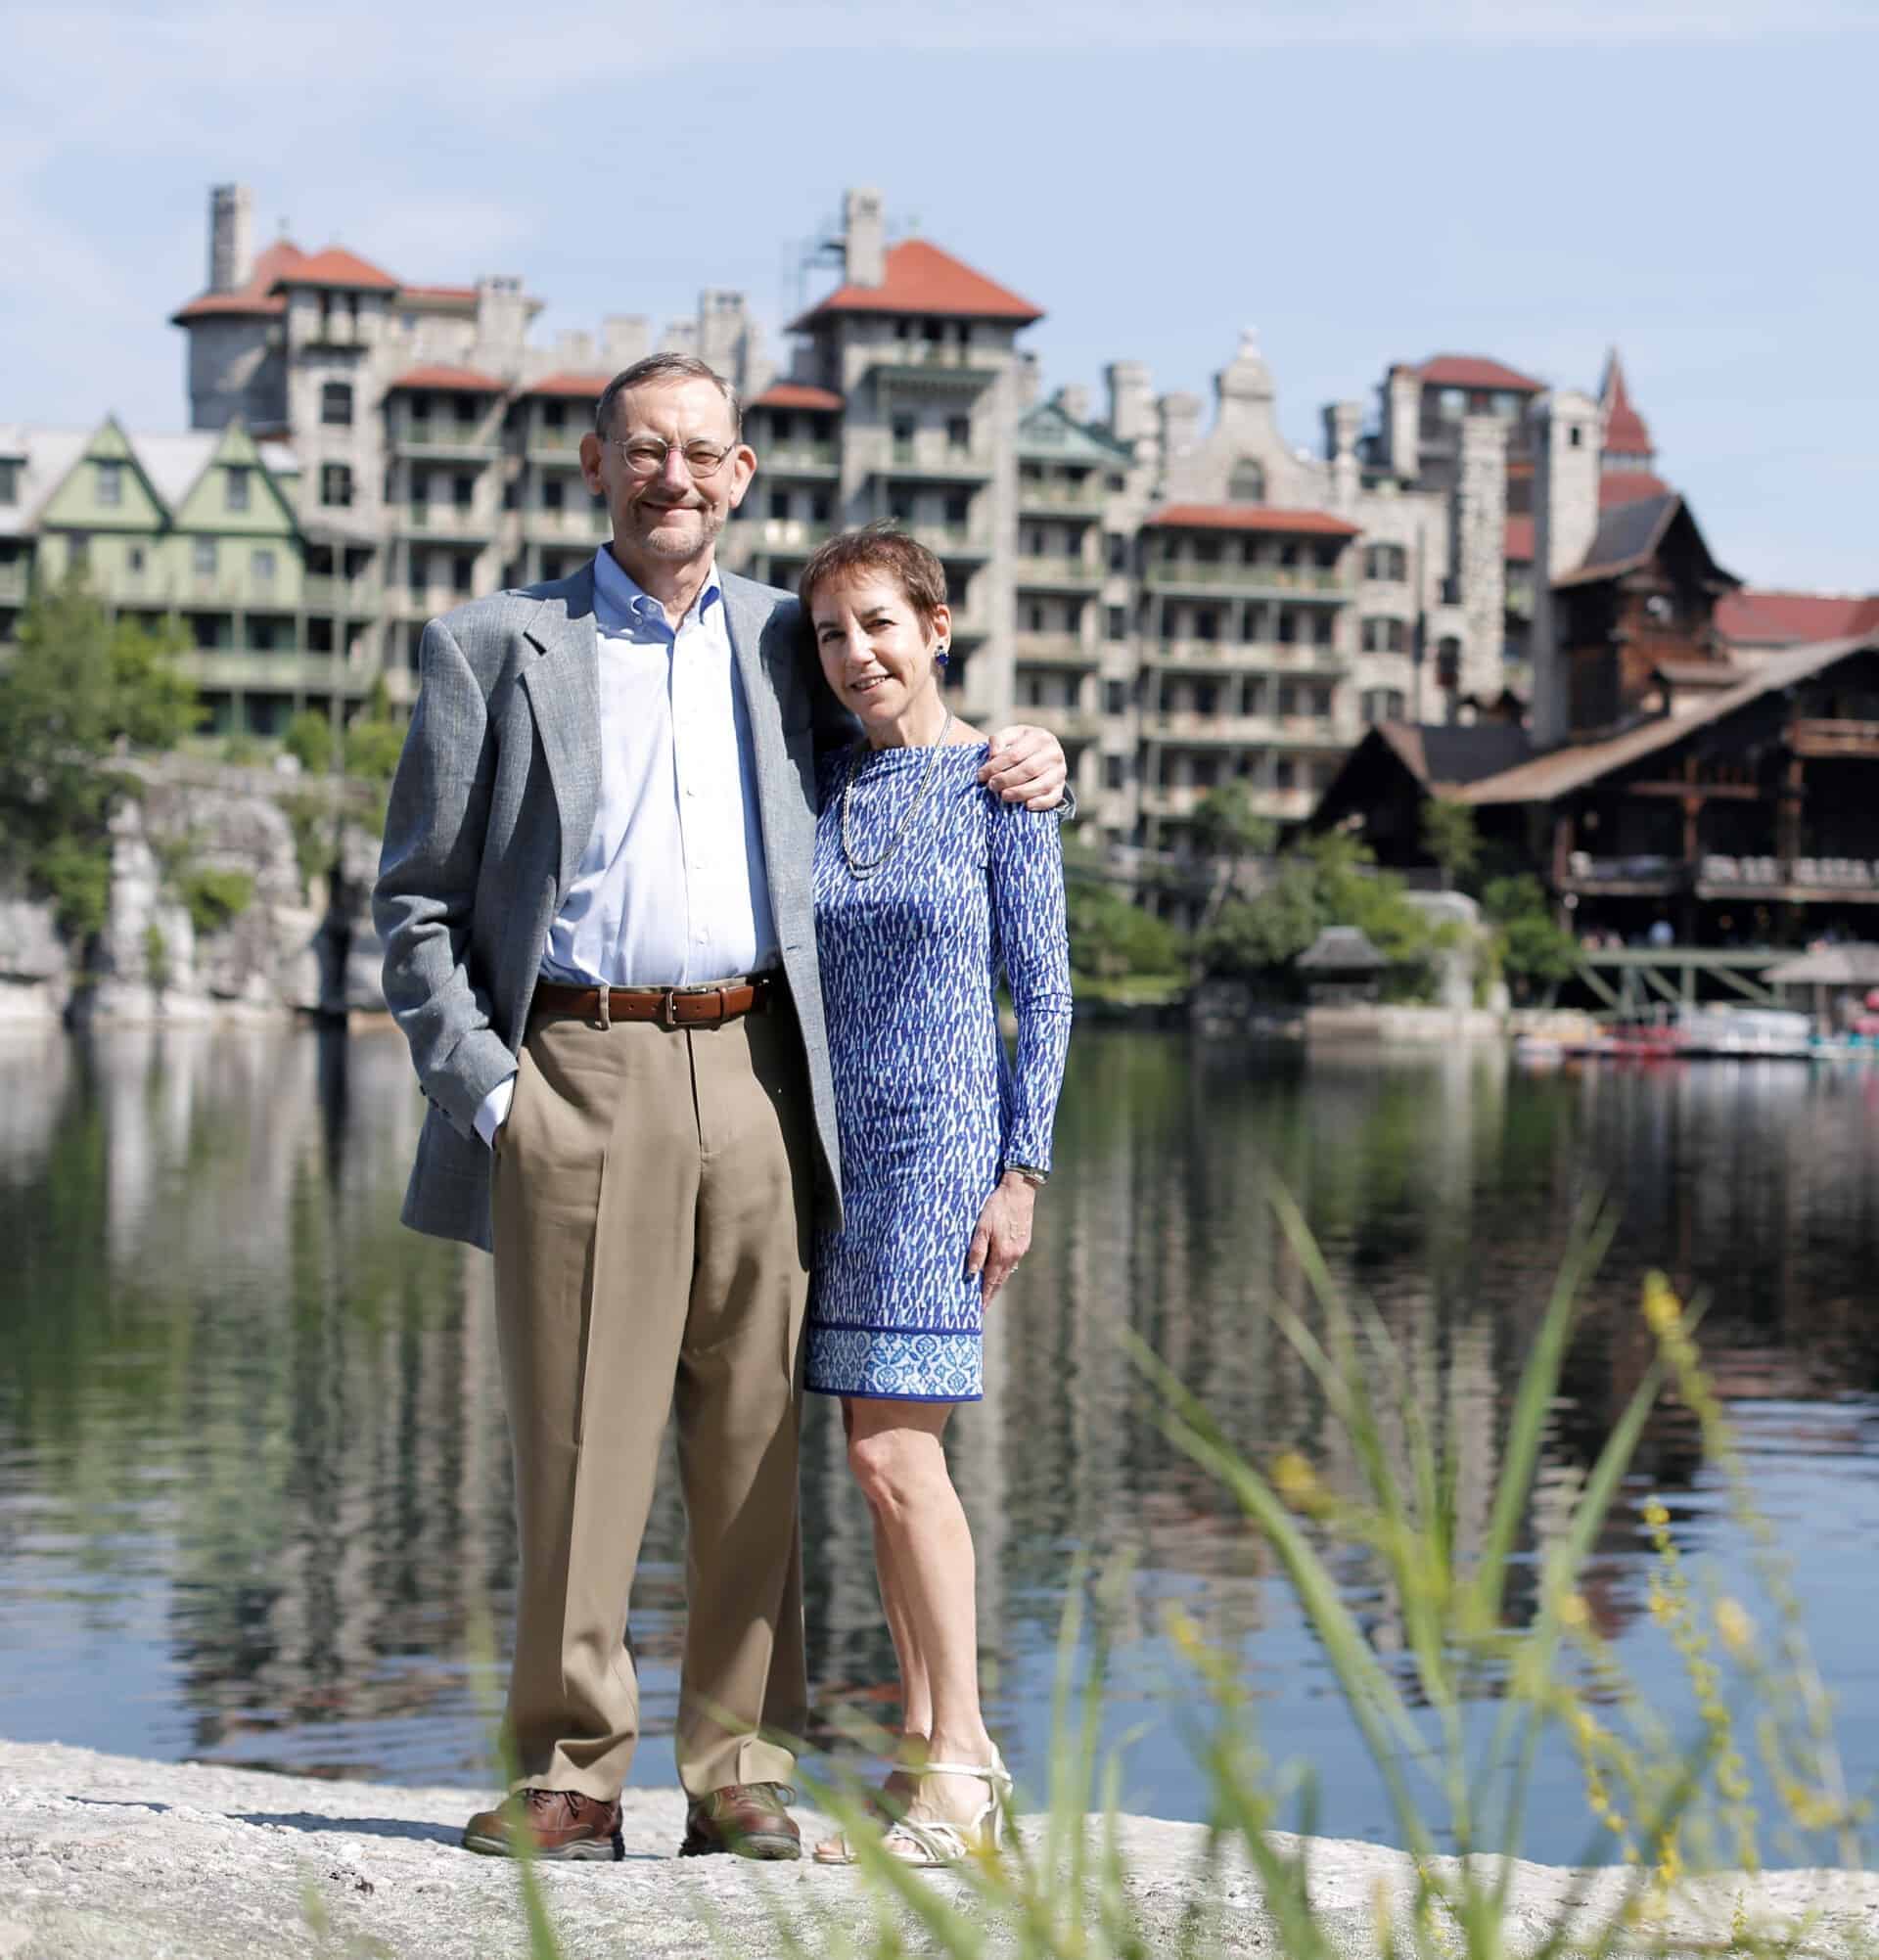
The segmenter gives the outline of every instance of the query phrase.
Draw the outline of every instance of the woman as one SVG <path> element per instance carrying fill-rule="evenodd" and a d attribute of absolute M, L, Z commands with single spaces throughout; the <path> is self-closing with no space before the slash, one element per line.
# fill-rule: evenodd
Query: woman
<path fill-rule="evenodd" d="M 805 566 L 800 588 L 827 682 L 862 724 L 863 741 L 825 763 L 815 855 L 816 932 L 837 1097 L 846 1220 L 817 1238 L 807 1328 L 807 1389 L 842 1396 L 849 1462 L 871 1510 L 881 1590 L 898 1664 L 909 1762 L 889 1781 L 894 1815 L 885 1846 L 911 1864 L 948 1864 L 996 1844 L 1008 1820 L 1010 1779 L 983 1721 L 978 1693 L 974 1558 L 968 1523 L 947 1473 L 940 1439 L 954 1405 L 982 1398 L 982 1314 L 1030 1246 L 1033 1202 L 1049 1171 L 1051 1128 L 1069 1038 L 1071 1004 L 1058 817 L 1004 804 L 976 781 L 987 745 L 945 707 L 939 684 L 951 624 L 942 567 L 924 546 L 893 530 L 869 529 L 833 538 Z M 1015 1061 L 1005 1054 L 994 993 L 1002 974 L 1019 1020 Z M 852 1862 L 852 1847 L 839 1836 L 816 1849 L 821 1862 Z"/>

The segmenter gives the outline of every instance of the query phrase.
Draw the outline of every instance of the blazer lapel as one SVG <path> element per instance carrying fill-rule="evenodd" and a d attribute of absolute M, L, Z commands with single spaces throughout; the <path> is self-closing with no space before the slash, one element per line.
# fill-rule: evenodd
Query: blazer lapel
<path fill-rule="evenodd" d="M 598 642 L 594 616 L 592 569 L 589 565 L 567 580 L 561 597 L 544 598 L 523 627 L 525 637 L 539 651 L 536 659 L 522 671 L 521 680 L 527 694 L 555 796 L 561 831 L 559 889 L 566 891 L 590 839 L 598 803 L 600 777 L 600 716 L 598 675 Z"/>

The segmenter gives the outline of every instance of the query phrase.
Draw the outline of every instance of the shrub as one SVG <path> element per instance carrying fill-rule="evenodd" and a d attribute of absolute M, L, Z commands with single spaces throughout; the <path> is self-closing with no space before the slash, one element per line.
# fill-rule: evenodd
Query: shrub
<path fill-rule="evenodd" d="M 169 987 L 172 977 L 167 941 L 160 926 L 153 920 L 147 928 L 144 937 L 144 952 L 146 979 L 153 991 L 160 993 Z"/>
<path fill-rule="evenodd" d="M 316 710 L 302 708 L 291 718 L 283 738 L 283 749 L 298 760 L 303 770 L 309 774 L 324 774 L 331 770 L 337 747 L 329 717 Z"/>
<path fill-rule="evenodd" d="M 344 737 L 344 760 L 347 774 L 367 781 L 389 782 L 395 770 L 402 749 L 405 730 L 396 721 L 362 714 L 347 726 Z"/>
<path fill-rule="evenodd" d="M 206 936 L 224 929 L 252 904 L 254 888 L 252 876 L 238 870 L 199 867 L 181 874 L 177 885 L 197 934 Z"/>

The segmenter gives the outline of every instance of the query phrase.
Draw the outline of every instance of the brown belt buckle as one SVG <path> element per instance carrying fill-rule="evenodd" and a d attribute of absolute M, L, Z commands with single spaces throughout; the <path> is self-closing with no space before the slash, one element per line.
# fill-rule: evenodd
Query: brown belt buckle
<path fill-rule="evenodd" d="M 681 996 L 701 996 L 715 992 L 722 994 L 723 988 L 708 983 L 693 983 L 664 989 L 658 1019 L 660 1025 L 669 1031 L 675 1031 L 683 1025 L 676 1017 L 676 1001 Z"/>

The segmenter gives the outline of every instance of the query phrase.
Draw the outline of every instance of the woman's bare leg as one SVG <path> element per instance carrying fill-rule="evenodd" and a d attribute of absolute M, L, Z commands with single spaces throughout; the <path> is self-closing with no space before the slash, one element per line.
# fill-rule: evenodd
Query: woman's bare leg
<path fill-rule="evenodd" d="M 979 1701 L 975 1557 L 968 1523 L 947 1470 L 940 1438 L 953 1405 L 855 1398 L 848 1428 L 849 1459 L 875 1521 L 883 1591 L 903 1662 L 903 1683 L 911 1700 L 923 1685 L 932 1723 L 928 1736 L 933 1759 L 988 1764 L 992 1752 Z M 908 1810 L 912 1817 L 965 1821 L 983 1809 L 987 1791 L 978 1779 L 941 1777 L 924 1780 Z M 909 1708 L 909 1730 L 918 1705 Z"/>

